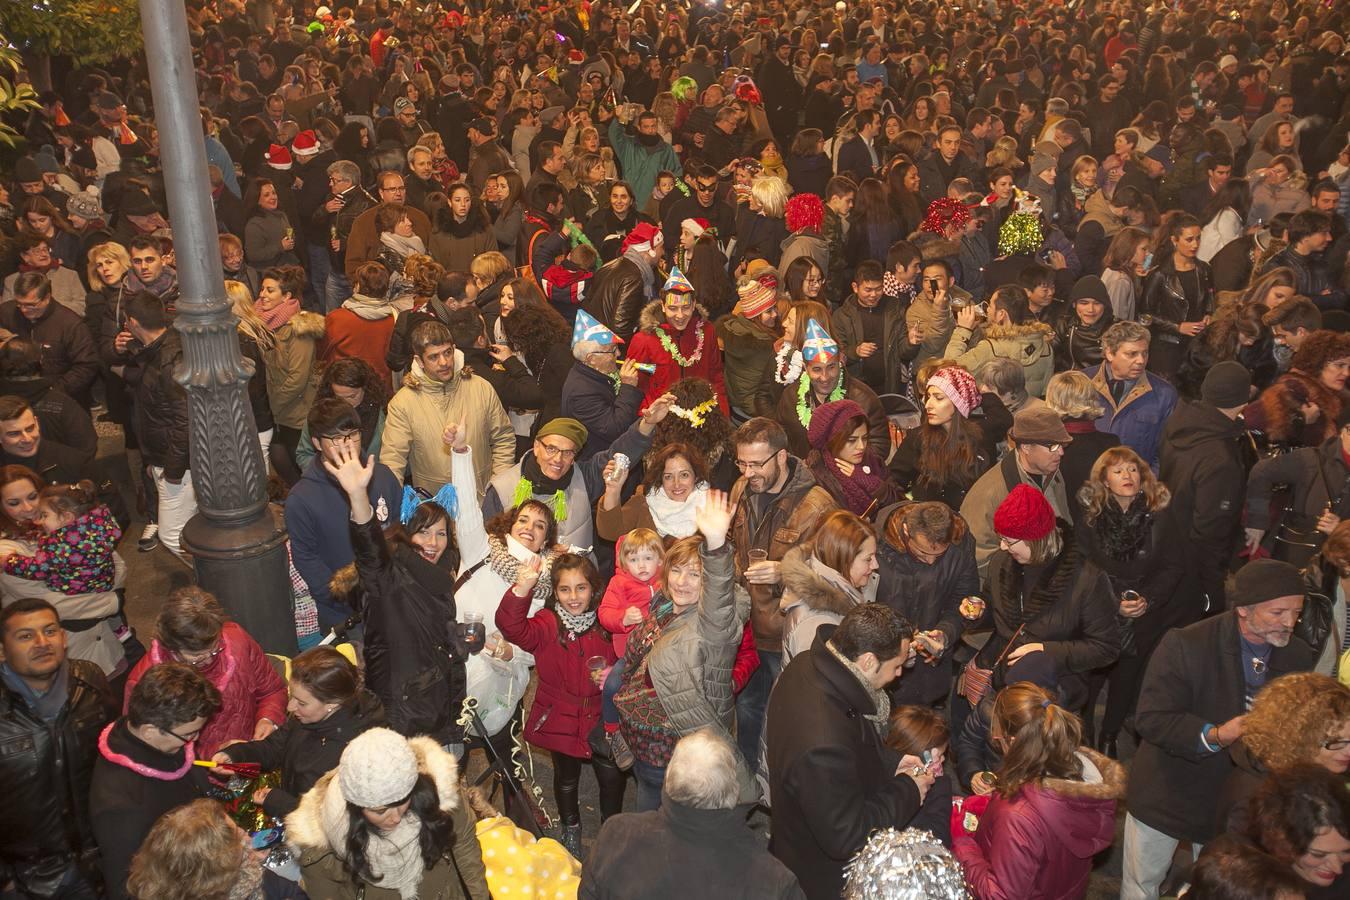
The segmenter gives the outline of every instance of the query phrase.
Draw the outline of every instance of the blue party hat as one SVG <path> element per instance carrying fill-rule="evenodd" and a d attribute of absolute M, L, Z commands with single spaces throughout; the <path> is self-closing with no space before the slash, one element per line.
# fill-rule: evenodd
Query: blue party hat
<path fill-rule="evenodd" d="M 824 364 L 839 356 L 839 347 L 835 341 L 814 318 L 808 320 L 802 355 L 805 362 L 819 361 Z"/>
<path fill-rule="evenodd" d="M 695 288 L 677 266 L 672 266 L 669 276 L 663 287 L 663 292 L 689 293 L 694 292 Z"/>
<path fill-rule="evenodd" d="M 572 339 L 572 343 L 574 347 L 582 341 L 592 341 L 603 346 L 623 343 L 622 339 L 584 310 L 577 310 Z"/>

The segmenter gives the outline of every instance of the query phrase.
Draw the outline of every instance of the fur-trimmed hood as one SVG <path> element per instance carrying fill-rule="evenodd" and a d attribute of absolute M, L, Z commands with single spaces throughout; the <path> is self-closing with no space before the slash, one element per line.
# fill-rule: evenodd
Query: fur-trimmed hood
<path fill-rule="evenodd" d="M 325 337 L 326 331 L 326 322 L 325 317 L 313 312 L 302 310 L 294 315 L 287 323 L 291 329 L 294 336 L 308 339 L 319 340 Z"/>
<path fill-rule="evenodd" d="M 926 263 L 938 259 L 946 259 L 951 260 L 957 258 L 960 252 L 960 245 L 959 241 L 950 240 L 938 235 L 934 235 L 928 232 L 918 232 L 910 240 L 920 252 L 922 261 Z M 926 238 L 920 235 L 929 235 Z"/>
<path fill-rule="evenodd" d="M 661 300 L 653 300 L 644 306 L 639 316 L 639 330 L 645 332 L 654 334 L 657 328 L 666 322 L 661 307 Z M 697 322 L 700 316 L 705 323 L 705 329 L 711 329 L 711 319 L 708 310 L 700 303 L 695 302 L 695 308 L 696 316 L 692 318 L 687 327 L 693 327 Z"/>
<path fill-rule="evenodd" d="M 1053 340 L 1053 328 L 1047 323 L 1037 321 L 1019 325 L 986 325 L 980 335 L 981 339 L 994 341 L 1001 340 L 1020 340 L 1050 344 Z"/>
<path fill-rule="evenodd" d="M 808 547 L 798 546 L 787 551 L 781 563 L 784 590 L 780 602 L 780 609 L 785 613 L 799 604 L 809 609 L 834 613 L 841 616 L 846 614 L 863 600 L 861 593 L 850 585 L 843 574 L 835 572 L 813 558 Z"/>
<path fill-rule="evenodd" d="M 1046 778 L 1023 789 L 1018 811 L 1020 816 L 1032 816 L 1050 825 L 1050 839 L 1060 843 L 1074 856 L 1080 859 L 1089 859 L 1110 843 L 1114 830 L 1116 804 L 1125 797 L 1127 777 L 1122 765 L 1084 746 L 1075 752 L 1082 766 L 1082 776 L 1077 779 Z"/>
<path fill-rule="evenodd" d="M 312 789 L 304 794 L 296 810 L 285 819 L 287 841 L 302 851 L 331 851 L 340 856 L 345 852 L 348 828 L 347 802 L 336 779 L 336 768 L 320 779 Z M 430 737 L 422 736 L 408 739 L 417 761 L 419 774 L 428 775 L 436 788 L 442 811 L 449 812 L 457 808 L 460 801 L 457 760 Z"/>
<path fill-rule="evenodd" d="M 452 390 L 456 381 L 466 379 L 473 375 L 472 368 L 466 365 L 464 354 L 457 348 L 454 352 L 454 373 L 449 382 L 439 382 L 427 375 L 424 371 L 419 359 L 415 356 L 412 361 L 408 373 L 404 378 L 402 386 L 414 391 L 424 391 L 428 393 L 437 393 Z"/>
<path fill-rule="evenodd" d="M 1084 770 L 1083 778 L 1078 780 L 1047 778 L 1039 782 L 1042 788 L 1066 798 L 1078 798 L 1090 800 L 1120 800 L 1125 797 L 1127 782 L 1126 770 L 1121 764 L 1087 747 L 1083 747 L 1076 751 Z"/>

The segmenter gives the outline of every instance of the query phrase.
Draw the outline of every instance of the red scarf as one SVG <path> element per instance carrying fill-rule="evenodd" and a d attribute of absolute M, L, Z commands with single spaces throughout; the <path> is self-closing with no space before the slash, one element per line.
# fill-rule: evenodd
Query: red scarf
<path fill-rule="evenodd" d="M 270 331 L 275 332 L 288 323 L 302 309 L 299 298 L 293 297 L 266 311 L 256 309 L 258 314 Z"/>
<path fill-rule="evenodd" d="M 857 515 L 862 516 L 872 504 L 885 481 L 885 470 L 884 465 L 873 450 L 869 448 L 865 452 L 862 462 L 855 466 L 851 476 L 845 476 L 839 468 L 837 461 L 828 451 L 821 454 L 826 466 L 839 482 L 848 508 Z"/>
<path fill-rule="evenodd" d="M 50 263 L 46 266 L 34 266 L 24 262 L 19 263 L 19 272 L 39 272 L 46 274 L 55 270 L 61 267 L 63 261 L 52 256 Z"/>

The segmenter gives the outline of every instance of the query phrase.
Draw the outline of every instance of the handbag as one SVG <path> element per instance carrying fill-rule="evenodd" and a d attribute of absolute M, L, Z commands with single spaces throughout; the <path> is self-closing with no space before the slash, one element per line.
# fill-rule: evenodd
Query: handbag
<path fill-rule="evenodd" d="M 976 665 L 976 660 L 973 658 L 967 662 L 958 678 L 957 693 L 961 696 L 965 697 L 972 707 L 977 707 L 992 686 L 993 669 L 984 669 Z"/>
<path fill-rule="evenodd" d="M 1306 529 L 1295 528 L 1287 522 L 1294 512 L 1291 506 L 1293 494 L 1290 490 L 1271 548 L 1271 555 L 1274 559 L 1291 564 L 1301 569 L 1319 552 L 1327 536 L 1314 527 Z M 1328 499 L 1326 509 L 1339 515 L 1350 486 L 1350 478 L 1343 484 L 1341 494 L 1333 499 L 1325 471 L 1319 458 L 1317 464 L 1318 472 Z"/>

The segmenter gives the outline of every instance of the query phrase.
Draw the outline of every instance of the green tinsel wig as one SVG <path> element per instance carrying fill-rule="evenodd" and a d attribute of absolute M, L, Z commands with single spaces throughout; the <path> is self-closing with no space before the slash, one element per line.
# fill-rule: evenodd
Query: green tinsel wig
<path fill-rule="evenodd" d="M 678 78 L 672 83 L 671 91 L 676 100 L 681 102 L 696 97 L 698 92 L 698 86 L 696 81 L 692 78 L 688 76 L 683 76 Z"/>
<path fill-rule="evenodd" d="M 1043 242 L 1043 232 L 1038 216 L 1033 213 L 1013 213 L 1000 228 L 997 251 L 1000 257 L 1033 253 L 1041 247 Z"/>

